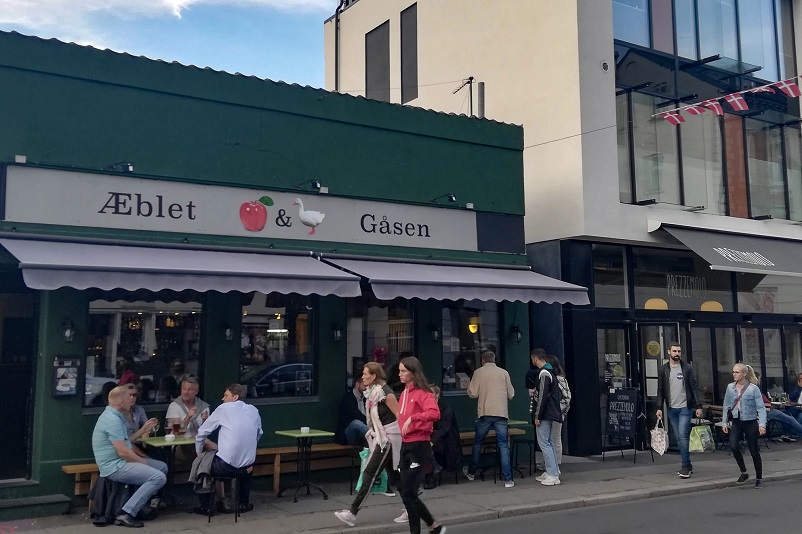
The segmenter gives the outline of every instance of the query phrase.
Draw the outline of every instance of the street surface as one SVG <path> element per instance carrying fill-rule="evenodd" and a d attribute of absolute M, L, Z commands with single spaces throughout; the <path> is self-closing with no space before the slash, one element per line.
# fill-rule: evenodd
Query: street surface
<path fill-rule="evenodd" d="M 800 522 L 797 510 L 798 497 L 802 488 L 802 480 L 768 483 L 760 490 L 754 489 L 754 480 L 750 478 L 743 486 L 619 504 L 592 507 L 516 517 L 450 527 L 447 532 L 455 534 L 482 534 L 495 531 L 507 534 L 541 532 L 546 533 L 617 534 L 676 534 L 681 532 L 710 534 L 721 533 L 738 533 L 796 532 L 800 530 Z"/>

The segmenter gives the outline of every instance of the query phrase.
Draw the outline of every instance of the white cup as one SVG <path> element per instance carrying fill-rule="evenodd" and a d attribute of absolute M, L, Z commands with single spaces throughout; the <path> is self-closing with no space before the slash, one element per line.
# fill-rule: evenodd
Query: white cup
<path fill-rule="evenodd" d="M 176 438 L 177 437 L 173 434 L 166 434 L 165 437 L 165 441 L 170 442 L 175 440 Z"/>
<path fill-rule="evenodd" d="M 300 432 L 303 434 L 308 434 L 310 431 L 310 427 L 305 426 L 300 428 Z"/>

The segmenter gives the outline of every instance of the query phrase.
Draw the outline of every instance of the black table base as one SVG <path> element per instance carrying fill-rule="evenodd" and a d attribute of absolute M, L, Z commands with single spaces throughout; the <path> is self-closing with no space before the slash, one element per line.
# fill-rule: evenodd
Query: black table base
<path fill-rule="evenodd" d="M 309 475 L 311 464 L 311 447 L 312 437 L 298 437 L 297 460 L 297 469 L 298 477 L 296 482 L 280 490 L 277 496 L 280 498 L 285 491 L 295 488 L 294 502 L 298 503 L 298 494 L 301 488 L 305 487 L 307 496 L 311 494 L 311 488 L 317 489 L 323 496 L 324 500 L 328 500 L 328 494 L 319 486 L 309 481 Z"/>

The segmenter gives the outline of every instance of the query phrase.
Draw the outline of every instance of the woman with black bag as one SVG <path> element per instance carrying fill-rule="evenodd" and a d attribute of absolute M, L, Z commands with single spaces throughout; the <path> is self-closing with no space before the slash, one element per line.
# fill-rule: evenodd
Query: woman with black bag
<path fill-rule="evenodd" d="M 767 414 L 760 389 L 757 385 L 757 379 L 751 366 L 739 363 L 733 367 L 733 374 L 734 382 L 728 385 L 725 396 L 723 407 L 723 433 L 729 433 L 730 439 L 730 448 L 741 472 L 737 482 L 742 483 L 748 479 L 745 463 L 740 448 L 740 439 L 745 436 L 754 465 L 756 481 L 755 488 L 762 488 L 762 461 L 760 456 L 758 440 L 760 435 L 765 435 L 766 429 Z"/>

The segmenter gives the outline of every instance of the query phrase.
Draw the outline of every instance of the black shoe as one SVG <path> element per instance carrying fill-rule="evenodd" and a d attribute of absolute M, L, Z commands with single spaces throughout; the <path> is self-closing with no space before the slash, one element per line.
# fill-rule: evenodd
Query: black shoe
<path fill-rule="evenodd" d="M 763 488 L 763 484 L 762 479 L 757 479 L 755 483 L 755 488 L 758 489 Z"/>
<path fill-rule="evenodd" d="M 159 514 L 158 509 L 150 506 L 147 506 L 140 511 L 137 517 L 137 519 L 144 521 L 149 521 L 158 518 Z"/>
<path fill-rule="evenodd" d="M 744 472 L 743 474 L 742 472 L 736 482 L 738 483 L 742 483 L 744 482 L 749 478 L 748 474 Z"/>
<path fill-rule="evenodd" d="M 238 511 L 240 514 L 245 513 L 252 511 L 254 507 L 252 503 L 247 503 L 249 504 L 239 504 Z"/>
<path fill-rule="evenodd" d="M 124 513 L 117 516 L 115 520 L 115 525 L 123 526 L 131 528 L 140 528 L 144 526 L 142 522 L 136 520 L 127 513 Z"/>
<path fill-rule="evenodd" d="M 199 506 L 197 506 L 191 510 L 191 513 L 207 516 L 211 514 L 209 514 L 209 509 L 205 507 Z"/>
<path fill-rule="evenodd" d="M 682 466 L 680 471 L 678 475 L 679 475 L 680 478 L 690 478 L 691 472 L 692 474 L 692 468 L 689 466 L 685 465 L 683 466 Z"/>

